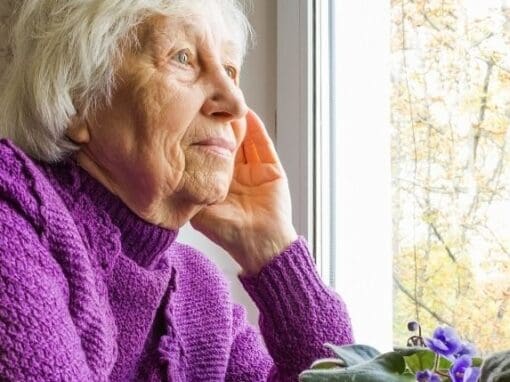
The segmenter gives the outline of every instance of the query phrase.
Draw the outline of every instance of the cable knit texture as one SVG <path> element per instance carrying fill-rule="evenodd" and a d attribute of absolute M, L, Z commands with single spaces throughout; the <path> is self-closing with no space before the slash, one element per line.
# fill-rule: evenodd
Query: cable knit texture
<path fill-rule="evenodd" d="M 330 355 L 323 345 L 326 341 L 344 345 L 353 341 L 350 322 L 343 301 L 320 281 L 304 240 L 300 238 L 253 277 L 240 277 L 241 282 L 260 310 L 260 330 L 247 324 L 244 307 L 232 303 L 228 285 L 218 269 L 198 251 L 175 241 L 178 232 L 151 225 L 138 218 L 116 197 L 70 160 L 50 165 L 32 160 L 7 140 L 0 140 L 0 380 L 4 381 L 237 381 L 296 381 L 298 374 L 316 358 Z"/>

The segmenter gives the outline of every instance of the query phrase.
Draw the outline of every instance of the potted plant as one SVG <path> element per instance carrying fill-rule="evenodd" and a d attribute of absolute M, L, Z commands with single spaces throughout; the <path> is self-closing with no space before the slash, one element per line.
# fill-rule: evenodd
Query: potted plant
<path fill-rule="evenodd" d="M 446 326 L 437 327 L 430 338 L 423 338 L 420 325 L 416 322 L 409 322 L 408 329 L 415 334 L 409 338 L 406 347 L 395 348 L 392 352 L 381 353 L 371 346 L 365 345 L 352 345 L 338 346 L 331 344 L 324 345 L 332 350 L 336 357 L 332 358 L 321 359 L 313 363 L 310 368 L 302 373 L 299 378 L 300 382 L 352 381 L 361 382 L 477 382 L 510 382 L 510 352 L 496 353 L 484 360 L 478 356 L 474 345 L 461 339 L 453 328 Z"/>

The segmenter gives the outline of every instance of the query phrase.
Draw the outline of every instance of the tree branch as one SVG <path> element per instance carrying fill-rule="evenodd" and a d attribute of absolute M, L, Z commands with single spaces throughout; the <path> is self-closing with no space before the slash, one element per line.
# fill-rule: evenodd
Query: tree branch
<path fill-rule="evenodd" d="M 487 69 L 484 81 L 483 92 L 479 114 L 478 122 L 475 128 L 475 132 L 473 140 L 474 140 L 473 145 L 473 160 L 475 163 L 477 156 L 477 151 L 480 137 L 481 133 L 481 126 L 484 120 L 487 107 L 487 100 L 488 90 L 492 73 L 493 72 L 494 62 L 492 61 L 487 61 Z"/>
<path fill-rule="evenodd" d="M 402 293 L 403 293 L 416 304 L 426 311 L 431 315 L 437 320 L 442 323 L 453 327 L 453 325 L 431 309 L 420 300 L 412 296 L 412 295 L 398 280 L 394 275 L 393 279 L 395 284 Z"/>
<path fill-rule="evenodd" d="M 444 247 L 448 255 L 455 264 L 457 262 L 456 258 L 453 253 L 449 246 L 446 243 L 443 238 L 441 234 L 438 230 L 436 226 L 431 222 L 429 223 L 428 223 L 432 229 L 434 233 L 434 234 Z"/>
<path fill-rule="evenodd" d="M 451 249 L 444 239 L 439 230 L 435 224 L 431 222 L 427 222 L 427 223 L 433 231 L 436 237 L 443 246 L 445 250 L 450 258 L 454 263 L 458 263 L 456 257 Z M 417 196 L 415 191 L 411 192 L 412 197 L 413 195 L 417 203 L 422 210 L 424 210 L 423 204 L 421 202 L 418 198 L 418 194 Z M 413 219 L 416 220 L 416 218 Z"/>

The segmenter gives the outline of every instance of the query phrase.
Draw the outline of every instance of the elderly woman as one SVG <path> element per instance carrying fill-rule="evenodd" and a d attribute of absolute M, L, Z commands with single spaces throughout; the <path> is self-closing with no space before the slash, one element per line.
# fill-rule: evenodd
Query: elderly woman
<path fill-rule="evenodd" d="M 0 380 L 17 381 L 296 381 L 298 374 L 316 358 L 328 355 L 323 343 L 347 344 L 353 341 L 349 319 L 343 302 L 319 280 L 304 239 L 292 227 L 289 191 L 283 168 L 260 119 L 247 106 L 237 84 L 250 28 L 237 1 L 228 0 L 22 0 L 11 11 L 11 61 L 4 70 L 0 102 L 0 128 L 5 139 L 0 141 Z M 188 222 L 226 250 L 243 267 L 239 279 L 260 310 L 260 333 L 247 323 L 244 309 L 232 302 L 227 283 L 216 267 L 196 250 L 175 241 L 179 227 Z"/>

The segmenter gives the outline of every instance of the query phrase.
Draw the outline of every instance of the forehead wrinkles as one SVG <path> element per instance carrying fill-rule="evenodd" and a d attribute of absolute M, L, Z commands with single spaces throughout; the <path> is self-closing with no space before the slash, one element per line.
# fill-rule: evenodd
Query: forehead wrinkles
<path fill-rule="evenodd" d="M 235 63 L 240 65 L 241 57 L 240 49 L 239 45 L 233 37 L 232 32 L 227 26 L 225 20 L 222 18 L 212 18 L 216 22 L 208 22 L 203 16 L 197 16 L 195 20 L 191 22 L 188 21 L 185 25 L 188 36 L 196 36 L 196 43 L 206 48 L 206 51 L 210 54 L 219 53 L 222 58 L 226 58 Z"/>
<path fill-rule="evenodd" d="M 189 17 L 165 16 L 157 16 L 153 18 L 148 22 L 145 42 L 157 55 L 157 51 L 169 46 L 180 40 L 184 40 L 194 44 L 198 47 L 204 48 L 208 56 L 218 53 L 222 56 L 226 56 L 236 63 L 240 61 L 240 50 L 238 45 L 232 37 L 225 24 L 223 18 L 212 17 L 208 20 L 204 15 L 193 13 Z"/>

